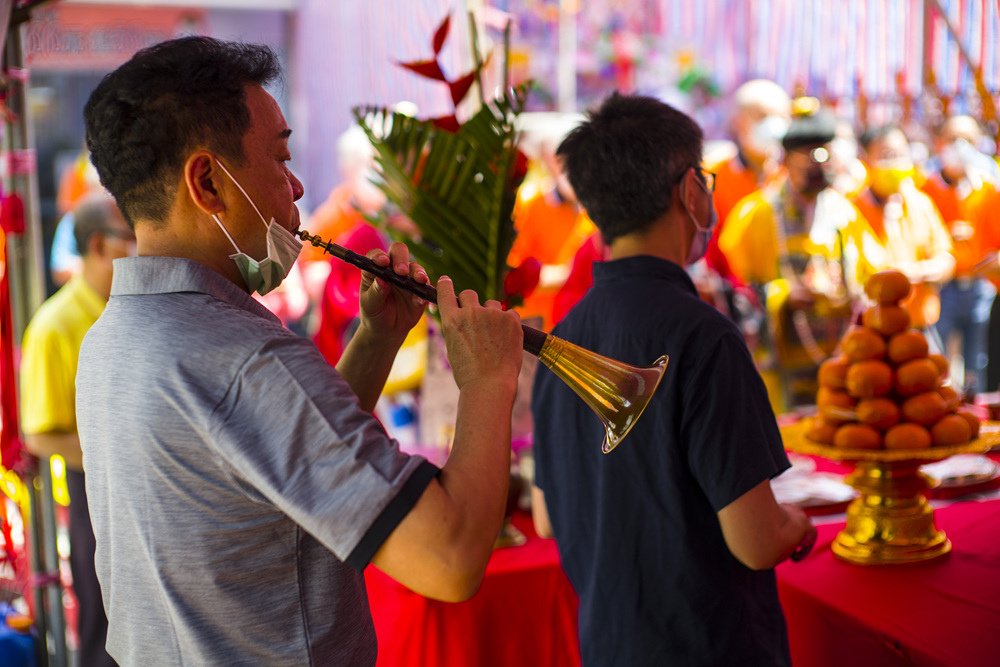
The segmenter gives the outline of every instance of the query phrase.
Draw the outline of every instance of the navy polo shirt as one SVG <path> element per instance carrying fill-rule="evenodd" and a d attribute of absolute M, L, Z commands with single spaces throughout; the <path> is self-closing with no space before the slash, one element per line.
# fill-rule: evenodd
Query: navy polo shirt
<path fill-rule="evenodd" d="M 738 328 L 699 297 L 687 273 L 676 264 L 647 255 L 594 264 L 594 286 L 552 333 L 585 348 L 637 366 L 646 366 L 664 353 L 671 357 L 663 380 L 647 410 L 624 441 L 607 456 L 600 451 L 605 431 L 595 414 L 553 374 L 540 366 L 532 394 L 536 485 L 543 489 L 564 569 L 580 597 L 579 628 L 584 665 L 789 665 L 787 636 L 773 570 L 755 572 L 742 565 L 727 549 L 716 513 L 759 483 L 790 467 L 765 389 Z"/>

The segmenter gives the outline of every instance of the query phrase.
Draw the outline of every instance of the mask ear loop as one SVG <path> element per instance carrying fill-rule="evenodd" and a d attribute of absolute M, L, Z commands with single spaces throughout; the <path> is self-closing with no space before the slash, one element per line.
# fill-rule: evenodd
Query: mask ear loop
<path fill-rule="evenodd" d="M 211 216 L 216 223 L 219 228 L 223 231 L 225 235 L 230 241 L 237 253 L 241 252 L 238 246 L 230 234 L 217 215 L 213 213 Z"/>
<path fill-rule="evenodd" d="M 711 227 L 702 227 L 691 210 L 687 208 L 685 203 L 685 208 L 697 231 L 700 232 L 710 231 Z M 707 188 L 696 176 L 695 178 L 699 183 L 699 187 L 707 194 L 709 194 Z M 686 178 L 682 178 L 682 185 L 685 189 L 685 191 L 682 196 L 686 200 L 686 190 L 687 187 Z M 689 169 L 694 169 L 694 167 L 690 167 Z"/>
<path fill-rule="evenodd" d="M 219 160 L 215 160 L 219 166 L 227 175 L 240 191 L 251 205 L 266 228 L 268 227 L 268 224 L 252 199 L 241 185 L 232 175 L 222 162 Z"/>

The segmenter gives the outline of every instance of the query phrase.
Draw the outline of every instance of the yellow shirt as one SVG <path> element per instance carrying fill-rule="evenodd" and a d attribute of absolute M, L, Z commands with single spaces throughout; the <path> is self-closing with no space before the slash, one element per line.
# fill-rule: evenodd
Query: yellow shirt
<path fill-rule="evenodd" d="M 22 431 L 26 434 L 76 431 L 75 402 L 75 380 L 80 348 L 85 334 L 101 314 L 105 306 L 105 300 L 78 275 L 74 277 L 43 304 L 34 315 L 24 334 L 20 372 L 20 402 Z"/>
<path fill-rule="evenodd" d="M 740 201 L 730 212 L 719 238 L 719 245 L 735 275 L 744 282 L 765 284 L 782 278 L 779 262 L 779 252 L 776 221 L 772 203 L 775 198 L 775 185 L 753 193 Z M 855 292 L 875 269 L 863 249 L 878 242 L 868 223 L 855 206 L 840 194 L 829 188 L 820 195 L 813 225 L 807 235 L 792 235 L 787 238 L 787 251 L 792 254 L 817 255 L 839 262 L 842 250 L 850 273 L 846 277 Z"/>

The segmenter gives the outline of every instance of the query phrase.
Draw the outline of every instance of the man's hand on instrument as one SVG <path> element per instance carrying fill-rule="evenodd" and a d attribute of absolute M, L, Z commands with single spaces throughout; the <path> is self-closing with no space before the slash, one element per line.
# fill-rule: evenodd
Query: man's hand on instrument
<path fill-rule="evenodd" d="M 456 383 L 461 390 L 467 383 L 475 381 L 516 383 L 523 357 L 522 348 L 523 337 L 519 315 L 513 311 L 504 311 L 499 301 L 489 300 L 480 306 L 477 293 L 472 290 L 464 290 L 457 298 L 450 277 L 444 276 L 437 283 L 438 305 L 448 356 Z"/>
<path fill-rule="evenodd" d="M 397 338 L 401 340 L 418 321 L 426 308 L 427 302 L 420 298 L 364 271 L 360 289 L 360 315 L 369 329 L 374 333 Z M 392 266 L 396 274 L 409 277 L 420 283 L 429 284 L 429 279 L 423 267 L 410 260 L 408 248 L 404 243 L 396 242 L 391 245 L 388 253 L 377 249 L 371 251 L 366 255 L 379 266 Z"/>

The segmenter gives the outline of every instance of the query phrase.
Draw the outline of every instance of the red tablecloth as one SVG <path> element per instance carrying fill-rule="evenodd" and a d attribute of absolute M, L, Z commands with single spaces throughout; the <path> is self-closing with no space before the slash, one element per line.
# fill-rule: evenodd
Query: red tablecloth
<path fill-rule="evenodd" d="M 1000 665 L 1000 499 L 984 502 L 962 502 L 935 510 L 937 525 L 953 542 L 953 553 L 935 562 L 901 566 L 858 566 L 836 559 L 829 546 L 843 523 L 821 526 L 814 553 L 801 563 L 786 562 L 777 568 L 779 592 L 787 620 L 794 666 L 799 667 L 891 667 L 897 665 L 957 666 Z"/>
<path fill-rule="evenodd" d="M 370 603 L 379 645 L 378 666 L 383 667 L 401 667 L 409 665 L 424 667 L 495 667 L 531 665 L 535 667 L 574 667 L 580 663 L 577 635 L 577 598 L 562 570 L 554 541 L 536 537 L 527 515 L 516 515 L 514 523 L 529 539 L 523 546 L 496 550 L 491 557 L 481 589 L 471 600 L 461 603 L 445 603 L 430 600 L 412 592 L 373 567 L 368 568 L 366 575 Z"/>

